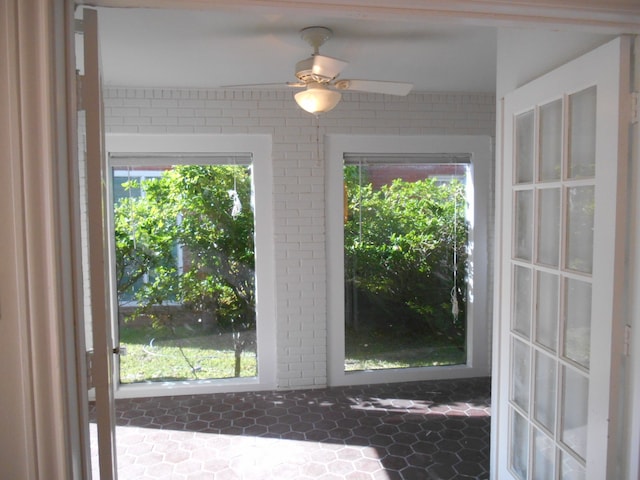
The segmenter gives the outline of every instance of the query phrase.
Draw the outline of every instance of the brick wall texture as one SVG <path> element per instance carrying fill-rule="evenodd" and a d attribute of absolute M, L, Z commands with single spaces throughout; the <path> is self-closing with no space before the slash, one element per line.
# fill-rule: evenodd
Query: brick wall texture
<path fill-rule="evenodd" d="M 318 387 L 326 384 L 326 346 L 327 338 L 324 161 L 341 159 L 323 159 L 323 137 L 328 134 L 420 135 L 447 134 L 488 135 L 495 138 L 495 95 L 488 93 L 413 93 L 404 98 L 370 94 L 345 93 L 340 104 L 332 111 L 317 118 L 299 109 L 293 99 L 293 91 L 125 88 L 109 87 L 104 92 L 106 132 L 113 133 L 269 134 L 273 142 L 273 196 L 275 244 L 278 388 Z"/>

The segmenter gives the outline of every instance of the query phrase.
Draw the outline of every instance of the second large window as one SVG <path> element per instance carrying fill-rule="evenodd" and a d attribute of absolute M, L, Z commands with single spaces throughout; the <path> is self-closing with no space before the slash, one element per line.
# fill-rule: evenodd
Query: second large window
<path fill-rule="evenodd" d="M 375 156 L 345 155 L 344 179 L 344 259 L 345 311 L 345 371 L 354 371 L 465 364 L 467 328 L 466 324 L 469 236 L 470 201 L 472 189 L 469 158 L 395 158 L 391 156 Z"/>

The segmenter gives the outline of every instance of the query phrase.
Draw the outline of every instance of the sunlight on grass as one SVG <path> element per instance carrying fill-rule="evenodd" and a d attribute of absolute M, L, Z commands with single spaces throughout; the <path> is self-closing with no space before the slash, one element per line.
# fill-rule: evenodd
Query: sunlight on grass
<path fill-rule="evenodd" d="M 351 333 L 346 344 L 345 361 L 345 371 L 353 371 L 387 369 L 408 368 L 453 365 L 464 364 L 466 360 L 464 348 L 451 344 L 451 339 L 445 338 L 438 341 L 432 338 L 394 338 L 387 336 L 381 336 L 369 333 L 359 334 Z"/>
<path fill-rule="evenodd" d="M 465 353 L 458 348 L 454 347 L 440 347 L 432 348 L 426 347 L 421 349 L 414 349 L 399 352 L 395 350 L 387 352 L 379 352 L 373 355 L 369 358 L 361 356 L 357 357 L 350 357 L 348 352 L 345 359 L 345 371 L 373 370 L 380 369 L 410 368 L 436 366 L 456 365 L 465 363 Z M 395 358 L 402 355 L 402 359 Z"/>
<path fill-rule="evenodd" d="M 126 347 L 126 355 L 120 355 L 120 382 L 125 383 L 179 381 L 234 378 L 235 356 L 231 334 L 206 334 L 189 330 L 170 332 L 149 328 L 131 327 L 121 329 L 121 346 Z M 402 339 L 371 335 L 352 335 L 346 346 L 345 371 L 354 371 L 456 365 L 465 363 L 465 352 L 461 346 L 453 346 L 444 339 L 437 341 L 431 338 L 413 338 Z M 242 352 L 240 377 L 253 377 L 257 375 L 257 364 L 254 346 Z"/>
<path fill-rule="evenodd" d="M 230 335 L 203 335 L 174 339 L 161 338 L 157 339 L 153 336 L 153 331 L 145 329 L 122 329 L 121 346 L 126 347 L 126 355 L 120 355 L 120 382 L 125 383 L 154 382 L 165 381 L 234 378 L 235 356 Z M 254 350 L 245 350 L 241 356 L 241 377 L 252 377 L 257 376 L 256 355 Z"/>

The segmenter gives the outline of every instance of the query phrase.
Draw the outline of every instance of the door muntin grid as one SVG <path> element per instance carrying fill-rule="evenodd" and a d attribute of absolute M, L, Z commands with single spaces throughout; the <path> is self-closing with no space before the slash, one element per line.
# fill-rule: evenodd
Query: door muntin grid
<path fill-rule="evenodd" d="M 591 275 L 593 268 L 593 237 L 595 198 L 595 115 L 596 88 L 592 87 L 549 101 L 514 116 L 513 214 L 512 259 L 512 303 L 509 422 L 509 469 L 517 479 L 580 479 L 585 477 L 589 375 L 591 307 Z"/>

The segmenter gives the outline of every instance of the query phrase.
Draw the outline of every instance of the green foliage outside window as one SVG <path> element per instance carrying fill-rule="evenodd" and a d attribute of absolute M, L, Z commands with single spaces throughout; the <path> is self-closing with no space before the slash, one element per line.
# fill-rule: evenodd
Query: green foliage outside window
<path fill-rule="evenodd" d="M 123 193 L 114 205 L 117 287 L 120 305 L 135 304 L 130 320 L 142 317 L 151 320 L 151 327 L 164 335 L 197 326 L 207 332 L 232 334 L 235 359 L 234 376 L 241 376 L 243 352 L 255 344 L 256 315 L 254 237 L 251 176 L 249 167 L 228 165 L 189 165 L 170 168 L 157 177 L 122 182 Z M 347 205 L 345 223 L 345 282 L 347 327 L 354 331 L 366 332 L 380 337 L 424 342 L 426 338 L 446 337 L 451 344 L 464 347 L 465 321 L 468 227 L 465 220 L 466 202 L 464 185 L 457 180 L 442 184 L 433 179 L 409 182 L 398 179 L 375 190 L 354 166 L 345 167 L 345 184 Z M 461 311 L 457 317 L 452 314 L 452 292 L 458 302 Z M 457 262 L 457 287 L 453 288 L 455 249 Z M 197 378 L 195 365 L 183 354 Z M 181 250 L 182 262 L 176 257 Z"/>
<path fill-rule="evenodd" d="M 347 327 L 356 331 L 363 330 L 391 338 L 402 337 L 422 341 L 426 338 L 447 337 L 457 345 L 464 345 L 467 263 L 468 226 L 465 219 L 466 207 L 465 186 L 457 180 L 443 184 L 433 177 L 417 181 L 396 180 L 375 190 L 358 166 L 346 166 L 345 171 L 345 182 L 347 209 L 344 229 L 346 318 Z M 456 295 L 460 313 L 456 317 L 452 312 L 452 294 Z M 457 268 L 457 288 L 453 289 L 455 268 Z M 454 250 L 457 263 L 454 267 Z"/>
<path fill-rule="evenodd" d="M 147 316 L 158 329 L 175 329 L 179 326 L 177 316 L 186 312 L 206 325 L 233 334 L 237 362 L 235 369 L 236 377 L 241 373 L 240 358 L 247 345 L 253 344 L 256 319 L 255 304 L 254 218 L 251 203 L 251 178 L 249 168 L 241 166 L 214 166 L 191 165 L 175 167 L 154 178 L 127 182 L 122 186 L 126 189 L 140 189 L 145 195 L 121 197 L 114 207 L 116 250 L 117 287 L 121 305 L 132 296 L 138 306 L 133 317 Z M 179 268 L 176 245 L 181 245 L 183 255 L 183 267 Z M 143 275 L 148 281 L 139 282 Z"/>

